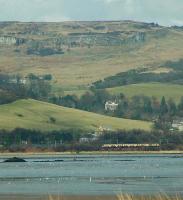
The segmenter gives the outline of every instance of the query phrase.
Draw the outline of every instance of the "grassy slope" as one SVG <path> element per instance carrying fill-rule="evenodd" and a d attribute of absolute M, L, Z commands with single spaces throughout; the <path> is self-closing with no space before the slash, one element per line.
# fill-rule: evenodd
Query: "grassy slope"
<path fill-rule="evenodd" d="M 183 96 L 183 85 L 170 84 L 156 83 L 144 83 L 140 84 L 134 84 L 125 86 L 121 86 L 112 88 L 105 89 L 111 94 L 117 94 L 124 93 L 127 97 L 131 97 L 137 95 L 142 95 L 151 97 L 153 96 L 159 99 L 161 99 L 163 95 L 164 97 L 165 95 L 166 99 L 172 98 L 174 101 L 179 102 L 181 97 Z M 83 94 L 89 90 L 71 90 L 69 91 L 64 91 L 63 95 L 76 95 L 79 97 Z"/>
<path fill-rule="evenodd" d="M 126 96 L 131 97 L 135 95 L 139 95 L 143 94 L 143 95 L 152 97 L 153 96 L 159 98 L 159 99 L 163 97 L 161 96 L 165 96 L 167 99 L 171 98 L 178 102 L 183 95 L 183 86 L 181 85 L 168 84 L 154 83 L 145 83 L 143 84 L 136 84 L 125 86 L 117 87 L 113 88 L 109 88 L 107 89 L 111 94 L 115 94 L 124 93 Z"/>
<path fill-rule="evenodd" d="M 75 129 L 77 128 L 87 130 L 96 130 L 100 125 L 106 127 L 110 127 L 114 129 L 142 129 L 149 130 L 152 124 L 147 122 L 130 120 L 124 119 L 113 118 L 105 116 L 87 112 L 77 110 L 58 106 L 51 104 L 43 102 L 32 100 L 20 100 L 11 104 L 9 104 L 0 106 L 0 129 L 6 129 L 10 130 L 19 127 L 23 128 L 36 129 L 46 131 L 66 129 L 74 128 Z M 54 124 L 49 122 L 50 117 L 56 118 L 56 123 Z M 23 117 L 17 116 L 21 114 Z"/>
<path fill-rule="evenodd" d="M 89 48 L 72 48 L 71 51 L 66 51 L 64 55 L 56 55 L 47 57 L 29 56 L 25 54 L 26 46 L 21 46 L 22 50 L 20 54 L 15 52 L 16 47 L 2 47 L 0 50 L 0 70 L 3 72 L 7 72 L 27 74 L 31 72 L 41 74 L 50 73 L 54 75 L 55 79 L 55 84 L 61 85 L 61 87 L 68 88 L 72 88 L 79 85 L 85 86 L 95 81 L 114 74 L 134 68 L 145 66 L 150 67 L 156 67 L 168 60 L 178 59 L 183 57 L 183 32 L 171 29 L 166 36 L 154 38 L 150 36 L 146 42 L 139 46 L 129 45 L 118 47 L 110 46 L 103 47 L 101 46 L 96 46 Z M 77 29 L 73 29 L 63 28 L 64 24 L 52 26 L 48 24 L 43 30 L 44 31 L 58 32 L 60 35 L 69 32 L 86 32 L 91 31 L 91 26 L 88 24 Z M 108 25 L 110 30 L 115 31 L 133 31 L 137 29 L 131 28 L 132 24 L 128 23 L 121 26 Z M 18 27 L 7 28 L 6 28 L 4 33 L 10 33 Z M 138 28 L 137 31 L 148 31 L 143 29 Z M 98 25 L 102 25 L 102 22 L 97 22 Z M 33 35 L 27 35 L 30 37 L 36 37 Z M 23 25 L 18 29 L 23 29 Z M 39 37 L 45 37 L 44 35 Z"/>
<path fill-rule="evenodd" d="M 57 84 L 61 84 L 63 88 L 79 86 L 80 85 L 85 86 L 93 82 L 115 74 L 121 72 L 141 66 L 156 66 L 168 60 L 178 59 L 183 57 L 183 43 L 180 42 L 183 36 L 180 38 L 176 38 L 173 43 L 172 38 L 168 38 L 156 40 L 153 40 L 141 47 L 136 49 L 131 50 L 125 49 L 127 47 L 93 47 L 90 49 L 85 48 L 77 49 L 73 49 L 69 52 L 66 52 L 65 55 L 45 57 L 35 57 L 23 55 L 18 55 L 18 56 L 13 53 L 6 52 L 0 55 L 1 62 L 0 63 L 0 71 L 7 71 L 15 73 L 21 73 L 26 74 L 31 72 L 40 74 L 51 73 L 55 78 Z M 157 45 L 153 45 L 157 42 Z M 173 47 L 176 46 L 176 49 Z"/>

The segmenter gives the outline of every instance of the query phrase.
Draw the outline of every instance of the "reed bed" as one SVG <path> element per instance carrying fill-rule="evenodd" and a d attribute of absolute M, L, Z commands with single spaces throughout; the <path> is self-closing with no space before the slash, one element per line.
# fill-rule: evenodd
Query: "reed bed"
<path fill-rule="evenodd" d="M 73 197 L 56 196 L 50 196 L 49 195 L 48 200 L 183 200 L 183 197 L 181 195 L 175 194 L 177 195 L 172 195 L 170 196 L 166 194 L 148 195 L 144 196 L 136 195 L 124 194 L 120 194 L 113 197 L 105 196 L 97 196 L 99 197 L 93 196 L 95 197 L 89 196 L 85 197 L 83 196 L 77 197 L 71 196 Z"/>
<path fill-rule="evenodd" d="M 183 200 L 183 197 L 182 197 L 179 195 L 178 194 L 170 196 L 166 194 L 161 194 L 149 196 L 138 196 L 127 194 L 119 194 L 121 195 L 117 195 L 117 200 Z"/>

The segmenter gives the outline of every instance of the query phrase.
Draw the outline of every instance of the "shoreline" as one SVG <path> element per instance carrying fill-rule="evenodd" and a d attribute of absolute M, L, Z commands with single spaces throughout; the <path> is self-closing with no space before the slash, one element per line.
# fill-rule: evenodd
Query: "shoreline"
<path fill-rule="evenodd" d="M 93 195 L 75 195 L 77 196 L 71 195 L 20 195 L 16 194 L 14 195 L 0 194 L 0 200 L 26 200 L 24 199 L 31 200 L 118 200 L 118 198 L 116 196 L 112 195 L 97 195 L 99 196 Z"/>
<path fill-rule="evenodd" d="M 182 195 L 178 195 L 178 194 L 167 196 L 169 195 L 164 194 L 146 195 L 132 195 L 128 194 L 110 195 L 60 195 L 62 194 L 54 195 L 46 195 L 22 194 L 0 194 L 0 200 L 42 200 L 122 200 L 126 199 L 131 200 L 172 200 L 174 199 L 181 200 L 183 199 Z"/>
<path fill-rule="evenodd" d="M 51 156 L 53 157 L 71 155 L 77 156 L 82 155 L 118 155 L 144 155 L 157 154 L 161 155 L 172 154 L 172 155 L 177 154 L 183 154 L 183 151 L 87 151 L 85 152 L 78 152 L 80 153 L 74 152 L 12 152 L 0 152 L 0 157 L 4 157 L 9 156 L 14 157 L 23 156 L 27 157 L 32 156 L 38 156 L 49 157 Z"/>

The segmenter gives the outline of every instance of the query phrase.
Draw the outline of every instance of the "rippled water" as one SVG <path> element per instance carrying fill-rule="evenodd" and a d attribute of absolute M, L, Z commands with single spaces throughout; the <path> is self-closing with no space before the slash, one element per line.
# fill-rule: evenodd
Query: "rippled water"
<path fill-rule="evenodd" d="M 150 194 L 164 192 L 171 194 L 178 193 L 183 195 L 183 156 L 177 155 L 123 155 L 103 156 L 95 155 L 93 156 L 77 156 L 76 160 L 73 156 L 64 156 L 56 158 L 25 158 L 29 162 L 23 163 L 0 163 L 0 194 L 54 194 L 77 195 L 112 195 L 120 192 L 138 194 Z M 63 160 L 63 162 L 52 162 L 55 160 Z M 4 161 L 1 157 L 0 162 Z"/>

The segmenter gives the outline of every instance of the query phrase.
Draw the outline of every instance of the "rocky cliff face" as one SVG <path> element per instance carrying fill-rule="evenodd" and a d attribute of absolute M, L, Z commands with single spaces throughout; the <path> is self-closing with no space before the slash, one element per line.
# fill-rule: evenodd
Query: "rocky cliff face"
<path fill-rule="evenodd" d="M 125 35 L 123 32 L 109 32 L 107 33 L 95 33 L 81 34 L 83 33 L 75 34 L 71 34 L 65 38 L 65 43 L 72 46 L 72 47 L 77 46 L 84 46 L 88 45 L 95 46 L 120 46 L 124 44 L 131 43 L 135 43 L 144 42 L 145 40 L 145 33 L 138 32 L 136 33 L 130 34 L 126 36 Z"/>
<path fill-rule="evenodd" d="M 105 46 L 113 46 L 132 45 L 141 44 L 151 39 L 151 37 L 164 37 L 166 34 L 168 28 L 160 27 L 159 25 L 151 23 L 142 23 L 126 21 L 122 22 L 77 22 L 55 23 L 23 23 L 13 22 L 9 24 L 7 23 L 0 24 L 1 25 L 0 38 L 0 45 L 16 45 L 18 46 L 24 44 L 27 49 L 51 48 L 57 50 L 80 47 Z"/>
<path fill-rule="evenodd" d="M 57 49 L 74 48 L 79 47 L 83 47 L 104 46 L 116 46 L 129 45 L 138 44 L 142 43 L 146 41 L 146 34 L 143 32 L 131 33 L 125 34 L 122 32 L 110 32 L 108 33 L 75 33 L 69 34 L 65 36 L 57 36 L 49 38 L 46 40 L 27 40 L 27 42 L 26 42 L 29 47 L 33 46 L 44 47 L 51 47 Z"/>

